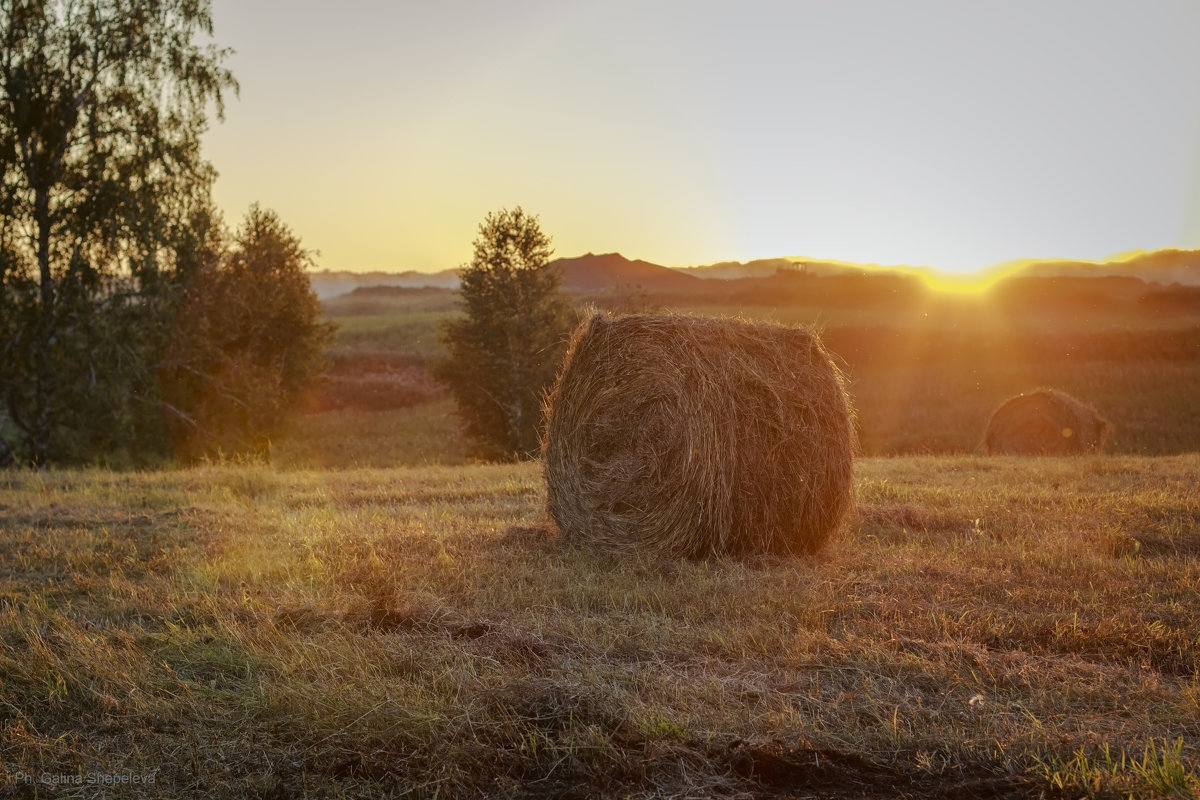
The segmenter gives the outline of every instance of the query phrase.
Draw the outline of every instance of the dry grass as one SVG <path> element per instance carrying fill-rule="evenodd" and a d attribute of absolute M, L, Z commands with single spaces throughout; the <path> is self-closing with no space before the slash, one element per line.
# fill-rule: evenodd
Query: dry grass
<path fill-rule="evenodd" d="M 547 427 L 543 451 L 550 514 L 569 539 L 614 550 L 674 557 L 702 557 L 731 553 L 812 553 L 820 549 L 835 531 L 850 501 L 853 438 L 852 417 L 840 372 L 811 329 L 727 319 L 666 315 L 596 316 L 582 323 L 572 338 L 559 380 L 547 402 Z"/>
<path fill-rule="evenodd" d="M 1195 484 L 1200 458 L 1084 459 L 928 458 L 859 461 L 855 470 L 860 507 L 846 535 L 813 559 L 763 557 L 649 564 L 639 559 L 595 554 L 546 535 L 537 466 L 278 473 L 258 468 L 215 468 L 156 474 L 4 473 L 0 483 L 0 792 L 13 796 L 281 797 L 286 796 L 800 796 L 881 797 L 1196 796 L 1200 732 L 1200 496 Z M 75 787 L 74 779 L 127 782 Z"/>
<path fill-rule="evenodd" d="M 387 468 L 401 466 L 446 465 L 452 466 L 470 463 L 468 444 L 451 398 L 443 397 L 409 407 L 385 410 L 344 409 L 293 414 L 279 439 L 272 443 L 272 463 L 282 469 L 360 468 L 365 467 Z"/>

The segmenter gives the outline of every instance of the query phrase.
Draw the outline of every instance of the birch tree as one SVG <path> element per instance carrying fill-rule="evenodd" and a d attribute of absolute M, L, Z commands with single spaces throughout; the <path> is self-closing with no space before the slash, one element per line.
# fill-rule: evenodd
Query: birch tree
<path fill-rule="evenodd" d="M 0 458 L 27 463 L 86 459 L 116 443 L 165 441 L 154 385 L 154 362 L 170 330 L 174 291 L 188 280 L 199 220 L 208 219 L 213 169 L 199 154 L 210 111 L 221 114 L 224 93 L 237 88 L 231 73 L 221 65 L 228 53 L 209 42 L 213 24 L 207 0 L 0 0 Z"/>

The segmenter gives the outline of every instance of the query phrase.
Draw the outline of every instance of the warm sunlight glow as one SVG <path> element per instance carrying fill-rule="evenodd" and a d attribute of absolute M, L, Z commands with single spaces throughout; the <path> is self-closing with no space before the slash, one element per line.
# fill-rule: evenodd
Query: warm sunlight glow
<path fill-rule="evenodd" d="M 982 295 L 1002 280 L 1020 272 L 1036 261 L 1030 260 L 1015 260 L 981 270 L 961 273 L 945 271 L 928 267 L 896 267 L 894 271 L 919 277 L 930 288 L 939 292 L 962 295 Z"/>
<path fill-rule="evenodd" d="M 1200 95 L 1189 76 L 1200 74 L 1200 53 L 1191 35 L 1200 23 L 1200 3 L 1142 4 L 1135 13 L 1099 13 L 1082 0 L 1068 0 L 1051 15 L 1032 5 L 865 3 L 569 3 L 305 3 L 289 5 L 213 0 L 214 41 L 234 51 L 228 63 L 242 88 L 206 135 L 204 153 L 218 171 L 215 202 L 234 220 L 254 201 L 277 212 L 319 254 L 318 267 L 335 271 L 438 272 L 469 261 L 476 226 L 487 212 L 519 205 L 539 217 L 559 256 L 608 251 L 674 268 L 805 254 L 863 264 L 911 264 L 967 273 L 1016 257 L 1101 258 L 1110 252 L 1200 245 L 1185 235 L 1200 119 Z M 935 280 L 939 289 L 978 293 L 987 283 Z M 853 69 L 819 69 L 820 64 L 843 64 L 852 52 Z M 1112 108 L 1138 109 L 1114 118 Z M 1121 40 L 1121 50 L 1097 45 Z"/>
<path fill-rule="evenodd" d="M 941 292 L 969 295 L 978 295 L 987 291 L 1007 273 L 989 272 L 969 274 L 948 273 L 935 270 L 917 272 L 923 281 L 932 289 Z"/>

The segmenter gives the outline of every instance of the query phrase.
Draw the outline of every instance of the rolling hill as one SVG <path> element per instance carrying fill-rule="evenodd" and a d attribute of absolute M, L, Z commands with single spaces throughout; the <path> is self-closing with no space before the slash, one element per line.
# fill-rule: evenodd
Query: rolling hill
<path fill-rule="evenodd" d="M 562 258 L 555 261 L 562 271 L 562 286 L 569 291 L 594 291 L 616 286 L 636 286 L 648 291 L 684 291 L 698 287 L 701 279 L 686 273 L 640 260 L 630 260 L 617 253 L 598 255 L 590 253 L 574 258 Z"/>
<path fill-rule="evenodd" d="M 574 292 L 594 292 L 616 287 L 636 287 L 648 292 L 693 293 L 711 291 L 713 281 L 734 282 L 744 288 L 761 281 L 772 283 L 778 275 L 836 276 L 861 275 L 913 275 L 909 267 L 870 265 L 795 257 L 753 260 L 749 262 L 721 262 L 709 265 L 679 268 L 667 267 L 613 253 L 585 255 L 554 260 L 563 272 L 563 289 Z M 1135 278 L 1146 284 L 1200 286 L 1200 250 L 1161 250 L 1117 255 L 1105 262 L 1058 259 L 1030 260 L 996 267 L 1008 272 L 1007 281 L 1037 278 L 1079 279 L 1084 278 Z M 458 288 L 458 269 L 450 269 L 432 273 L 409 271 L 395 273 L 313 272 L 309 277 L 319 298 L 325 300 L 367 287 Z"/>

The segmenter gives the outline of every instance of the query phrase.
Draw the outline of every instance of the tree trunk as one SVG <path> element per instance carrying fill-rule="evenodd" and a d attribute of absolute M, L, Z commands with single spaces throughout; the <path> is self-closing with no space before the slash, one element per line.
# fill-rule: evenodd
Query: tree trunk
<path fill-rule="evenodd" d="M 50 261 L 51 224 L 48 187 L 39 187 L 35 193 L 34 215 L 38 230 L 38 247 L 37 256 L 40 284 L 40 307 L 38 311 L 41 324 L 37 326 L 37 340 L 34 344 L 34 413 L 31 428 L 28 432 L 32 462 L 39 466 L 47 464 L 50 453 L 50 440 L 53 420 L 51 409 L 54 380 L 51 374 L 51 353 L 56 337 L 56 291 Z"/>
<path fill-rule="evenodd" d="M 0 467 L 8 467 L 13 465 L 15 460 L 7 443 L 3 438 L 0 438 Z"/>

